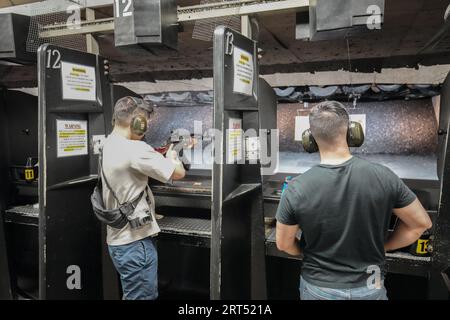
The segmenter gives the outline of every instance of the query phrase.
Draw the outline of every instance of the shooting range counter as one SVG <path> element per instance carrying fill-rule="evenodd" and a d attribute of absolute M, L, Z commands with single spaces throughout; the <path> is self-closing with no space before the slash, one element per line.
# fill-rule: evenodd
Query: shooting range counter
<path fill-rule="evenodd" d="M 211 177 L 210 172 L 195 171 L 189 172 L 185 179 L 167 184 L 161 184 L 155 183 L 150 185 L 155 197 L 156 204 L 158 208 L 157 213 L 164 216 L 157 221 L 162 231 L 162 237 L 169 239 L 171 235 L 183 237 L 183 242 L 192 242 L 192 245 L 199 246 L 210 247 L 211 229 L 210 213 L 211 207 Z M 192 213 L 192 209 L 197 209 L 196 214 Z"/>

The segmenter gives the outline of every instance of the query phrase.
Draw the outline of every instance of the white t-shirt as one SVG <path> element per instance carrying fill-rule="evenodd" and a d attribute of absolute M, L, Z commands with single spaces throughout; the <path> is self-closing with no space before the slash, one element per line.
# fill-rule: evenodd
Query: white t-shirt
<path fill-rule="evenodd" d="M 175 169 L 175 164 L 161 155 L 149 145 L 142 141 L 130 140 L 118 134 L 112 133 L 105 141 L 103 148 L 103 170 L 107 180 L 120 202 L 122 203 L 136 199 L 143 190 L 147 187 L 147 191 L 137 205 L 131 218 L 148 216 L 149 211 L 153 220 L 149 223 L 133 230 L 128 223 L 123 229 L 117 229 L 107 226 L 107 245 L 124 245 L 157 234 L 160 230 L 155 218 L 155 207 L 153 194 L 148 186 L 148 177 L 164 182 L 168 182 Z M 120 206 L 107 186 L 104 179 L 102 179 L 102 184 L 104 204 L 107 209 L 113 209 Z"/>

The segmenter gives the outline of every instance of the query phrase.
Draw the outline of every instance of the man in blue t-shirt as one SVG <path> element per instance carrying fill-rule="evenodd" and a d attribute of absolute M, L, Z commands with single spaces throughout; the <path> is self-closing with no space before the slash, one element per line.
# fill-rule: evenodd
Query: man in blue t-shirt
<path fill-rule="evenodd" d="M 431 219 L 413 192 L 389 169 L 379 164 L 372 163 L 351 155 L 347 142 L 347 132 L 349 125 L 349 116 L 342 104 L 334 101 L 327 101 L 314 106 L 309 116 L 311 132 L 319 147 L 321 162 L 303 174 L 292 180 L 282 196 L 277 212 L 276 240 L 278 249 L 293 255 L 303 255 L 303 260 L 300 283 L 300 298 L 305 300 L 374 299 L 382 300 L 387 298 L 384 285 L 385 261 L 385 252 L 407 246 L 415 242 L 425 230 L 431 228 Z M 398 217 L 401 222 L 388 239 L 388 228 L 392 212 Z M 300 227 L 305 245 L 300 248 L 300 242 L 295 236 Z"/>

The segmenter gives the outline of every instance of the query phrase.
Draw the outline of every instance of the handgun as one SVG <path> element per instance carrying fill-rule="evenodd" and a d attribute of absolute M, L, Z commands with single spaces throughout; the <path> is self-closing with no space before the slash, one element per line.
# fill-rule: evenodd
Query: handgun
<path fill-rule="evenodd" d="M 173 150 L 178 153 L 179 158 L 182 162 L 185 170 L 189 170 L 191 165 L 190 162 L 185 155 L 183 151 L 185 149 L 191 149 L 196 143 L 196 139 L 194 134 L 190 134 L 182 133 L 178 130 L 173 130 L 170 135 L 165 144 L 155 149 L 158 152 L 165 156 L 171 145 L 173 145 Z"/>

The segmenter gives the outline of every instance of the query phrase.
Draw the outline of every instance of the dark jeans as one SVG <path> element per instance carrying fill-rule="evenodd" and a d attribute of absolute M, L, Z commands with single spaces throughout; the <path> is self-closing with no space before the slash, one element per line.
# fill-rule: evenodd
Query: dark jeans
<path fill-rule="evenodd" d="M 112 246 L 108 246 L 110 255 L 116 269 L 120 276 L 123 292 L 123 300 L 155 300 L 158 296 L 158 280 L 157 273 L 158 259 L 157 252 L 154 241 L 150 236 L 146 238 L 126 245 Z"/>

